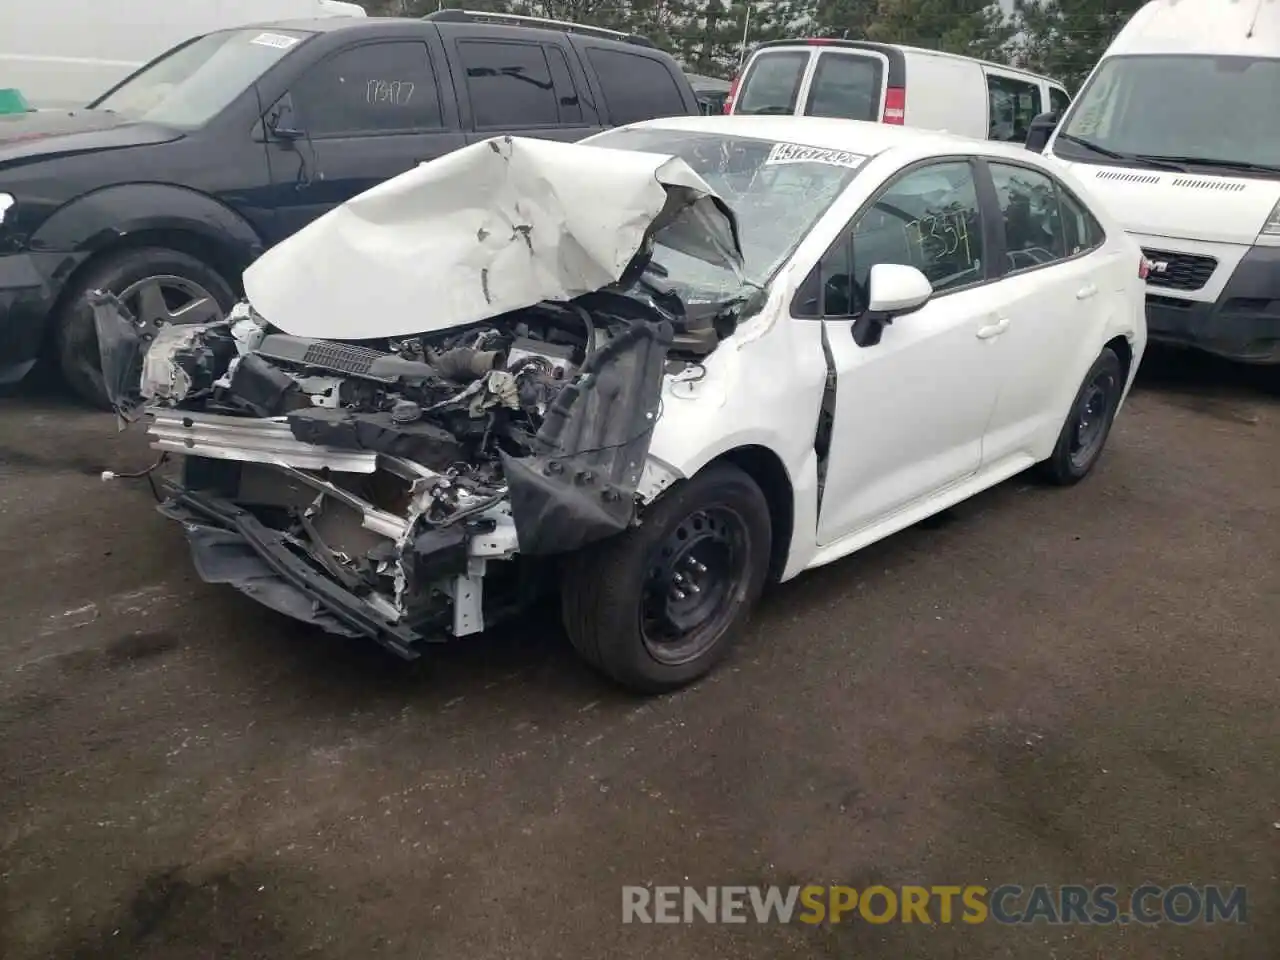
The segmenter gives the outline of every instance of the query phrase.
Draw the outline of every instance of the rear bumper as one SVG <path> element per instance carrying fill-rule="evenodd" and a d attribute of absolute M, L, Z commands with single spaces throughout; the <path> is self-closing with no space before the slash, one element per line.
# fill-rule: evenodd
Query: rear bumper
<path fill-rule="evenodd" d="M 1163 294 L 1147 293 L 1146 307 L 1149 336 L 1152 342 L 1189 346 L 1235 361 L 1262 364 L 1280 364 L 1280 248 L 1254 247 L 1242 259 L 1215 302 L 1193 301 Z"/>
<path fill-rule="evenodd" d="M 47 255 L 0 255 L 0 386 L 19 382 L 35 364 L 43 343 L 47 317 L 52 309 L 57 294 L 51 280 L 53 264 L 64 259 L 60 254 L 52 258 Z"/>
<path fill-rule="evenodd" d="M 418 646 L 429 638 L 387 618 L 377 607 L 338 584 L 288 547 L 285 537 L 230 501 L 197 493 L 166 483 L 167 498 L 160 507 L 162 514 L 184 524 L 198 576 L 207 583 L 230 585 L 271 609 L 335 635 L 371 638 L 408 661 L 420 656 Z"/>

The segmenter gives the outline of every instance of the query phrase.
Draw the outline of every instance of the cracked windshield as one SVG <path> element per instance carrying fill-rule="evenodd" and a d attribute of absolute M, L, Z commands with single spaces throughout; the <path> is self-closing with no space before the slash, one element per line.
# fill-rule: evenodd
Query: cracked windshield
<path fill-rule="evenodd" d="M 737 217 L 748 286 L 764 286 L 792 253 L 811 228 L 851 181 L 867 157 L 846 151 L 811 148 L 765 139 L 694 134 L 684 131 L 639 129 L 614 131 L 591 140 L 591 145 L 679 156 L 715 190 Z M 742 280 L 729 267 L 700 260 L 664 245 L 659 234 L 654 260 L 666 271 L 665 279 L 688 301 L 717 301 L 742 294 Z"/>

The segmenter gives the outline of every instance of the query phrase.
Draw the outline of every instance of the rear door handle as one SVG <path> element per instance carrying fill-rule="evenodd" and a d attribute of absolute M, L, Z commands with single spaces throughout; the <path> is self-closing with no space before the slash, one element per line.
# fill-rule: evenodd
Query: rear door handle
<path fill-rule="evenodd" d="M 1082 300 L 1088 299 L 1097 294 L 1098 289 L 1094 283 L 1088 283 L 1076 292 L 1076 300 Z"/>
<path fill-rule="evenodd" d="M 989 339 L 1000 335 L 1006 330 L 1010 322 L 1007 317 L 999 319 L 996 323 L 981 327 L 977 332 L 976 336 L 980 339 Z"/>

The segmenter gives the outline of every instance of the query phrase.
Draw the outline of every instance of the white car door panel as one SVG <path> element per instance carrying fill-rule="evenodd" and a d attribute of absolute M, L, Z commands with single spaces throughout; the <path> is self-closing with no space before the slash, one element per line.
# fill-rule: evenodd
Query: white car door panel
<path fill-rule="evenodd" d="M 854 343 L 849 320 L 824 320 L 837 374 L 835 417 L 828 472 L 819 517 L 819 543 L 823 546 L 882 519 L 920 499 L 973 475 L 982 463 L 982 439 L 995 406 L 998 384 L 993 356 L 1001 336 L 983 337 L 984 329 L 999 326 L 1000 314 L 992 308 L 992 289 L 979 287 L 937 298 L 918 311 L 897 319 L 885 330 L 880 344 L 863 348 Z"/>
<path fill-rule="evenodd" d="M 818 521 L 818 543 L 825 546 L 850 535 L 975 473 L 982 462 L 982 440 L 996 401 L 998 382 L 995 352 L 1006 318 L 992 284 L 984 284 L 983 231 L 973 171 L 967 161 L 945 160 L 911 169 L 897 176 L 853 222 L 816 268 L 821 277 L 821 314 L 836 379 L 833 427 Z M 920 268 L 934 285 L 935 296 L 919 310 L 893 320 L 876 344 L 860 347 L 851 334 L 854 320 L 866 307 L 870 269 L 877 263 L 900 263 Z"/>
<path fill-rule="evenodd" d="M 1061 397 L 1073 395 L 1080 372 L 1076 361 L 1083 345 L 1091 353 L 1098 335 L 1108 257 L 1097 250 L 1102 241 L 1101 231 L 1080 204 L 1064 192 L 1062 186 L 1044 173 L 1015 165 L 992 162 L 989 166 L 1005 225 L 1007 254 L 1012 272 L 1000 282 L 1010 324 L 994 349 L 1002 371 L 1001 387 L 984 446 L 984 468 L 1009 459 L 1038 459 L 1058 436 L 1064 414 Z"/>

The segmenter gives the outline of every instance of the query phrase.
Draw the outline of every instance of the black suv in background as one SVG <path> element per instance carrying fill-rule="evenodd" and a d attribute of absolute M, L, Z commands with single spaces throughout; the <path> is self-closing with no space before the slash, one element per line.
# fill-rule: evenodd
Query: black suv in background
<path fill-rule="evenodd" d="M 658 117 L 699 113 L 697 97 L 676 62 L 642 38 L 554 21 L 443 10 L 421 20 L 380 18 L 280 22 L 195 37 L 144 67 L 83 110 L 0 117 L 0 385 L 18 382 L 47 350 L 73 389 L 90 402 L 106 405 L 88 296 L 101 288 L 121 296 L 144 325 L 211 320 L 227 311 L 238 297 L 241 272 L 263 251 L 361 191 L 466 144 L 504 134 L 574 141 L 609 127 Z"/>

